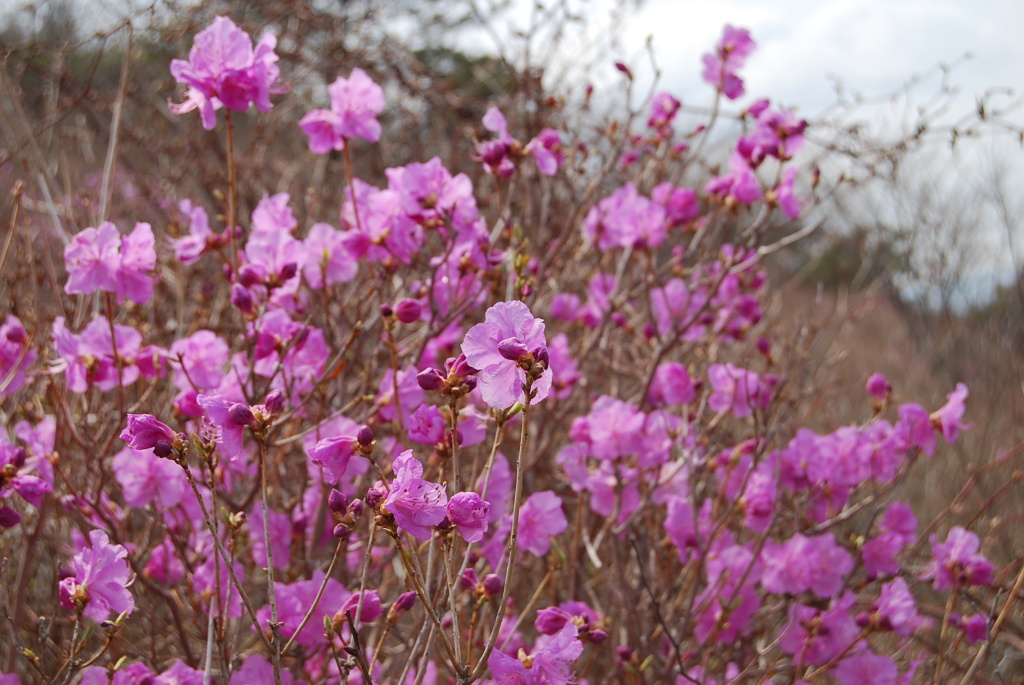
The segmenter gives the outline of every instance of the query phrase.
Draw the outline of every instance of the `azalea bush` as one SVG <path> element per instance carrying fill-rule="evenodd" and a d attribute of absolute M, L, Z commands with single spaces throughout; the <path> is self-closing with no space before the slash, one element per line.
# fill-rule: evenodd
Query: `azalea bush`
<path fill-rule="evenodd" d="M 798 344 L 770 324 L 767 259 L 807 233 L 804 220 L 822 198 L 817 173 L 799 163 L 807 122 L 765 98 L 738 105 L 746 90 L 741 70 L 757 46 L 747 30 L 728 26 L 702 62 L 712 108 L 688 114 L 675 94 L 653 93 L 646 117 L 597 127 L 580 122 L 567 102 L 552 98 L 543 125 L 513 109 L 487 108 L 457 160 L 415 159 L 369 174 L 390 106 L 387 91 L 361 66 L 336 75 L 319 102 L 279 133 L 303 143 L 308 166 L 329 158 L 336 203 L 306 201 L 270 187 L 248 212 L 238 192 L 253 169 L 237 163 L 240 131 L 290 97 L 273 34 L 254 39 L 223 15 L 196 35 L 187 59 L 172 60 L 168 77 L 181 85 L 168 110 L 224 141 L 218 204 L 169 195 L 179 221 L 74 227 L 52 271 L 54 305 L 7 314 L 0 332 L 0 572 L 4 581 L 1 683 L 604 683 L 858 683 L 973 682 L 994 676 L 1007 645 L 1020 645 L 1021 561 L 995 559 L 982 540 L 985 510 L 923 522 L 907 502 L 914 483 L 966 429 L 967 386 L 951 387 L 945 405 L 924 408 L 876 373 L 860 391 L 861 420 L 854 425 L 821 425 L 813 415 L 818 391 Z M 15 238 L 25 191 L 19 185 L 0 266 L 32 245 Z M 716 158 L 721 122 L 740 127 L 725 158 Z M 630 66 L 618 64 L 624 89 L 632 91 Z"/>

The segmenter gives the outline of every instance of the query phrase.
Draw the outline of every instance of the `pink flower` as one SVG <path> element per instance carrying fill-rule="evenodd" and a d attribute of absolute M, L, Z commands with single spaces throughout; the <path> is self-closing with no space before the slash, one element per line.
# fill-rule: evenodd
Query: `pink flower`
<path fill-rule="evenodd" d="M 558 132 L 550 128 L 545 128 L 533 139 L 527 145 L 524 152 L 533 156 L 541 173 L 548 176 L 554 176 L 563 160 L 563 155 L 561 151 L 561 144 Z"/>
<path fill-rule="evenodd" d="M 173 442 L 179 437 L 174 431 L 151 415 L 147 414 L 128 414 L 126 427 L 122 432 L 119 437 L 130 445 L 134 450 L 157 450 L 157 457 L 167 457 L 170 453 Z"/>
<path fill-rule="evenodd" d="M 717 89 L 728 98 L 734 100 L 744 94 L 743 81 L 734 72 L 744 65 L 746 57 L 752 53 L 756 46 L 746 29 L 738 29 L 726 24 L 722 37 L 716 46 L 715 53 L 703 55 L 705 67 L 702 75 L 705 81 Z"/>
<path fill-rule="evenodd" d="M 395 460 L 393 466 L 395 479 L 390 486 L 390 491 L 382 506 L 394 516 L 398 526 L 420 540 L 428 540 L 432 533 L 432 528 L 442 522 L 446 515 L 447 496 L 442 486 L 422 480 L 423 464 L 412 456 L 412 450 L 405 450 Z"/>
<path fill-rule="evenodd" d="M 130 568 L 126 560 L 127 551 L 123 546 L 110 544 L 107 534 L 99 530 L 92 530 L 89 534 L 91 547 L 78 553 L 72 560 L 75 576 L 66 578 L 60 582 L 60 598 L 63 605 L 69 608 L 81 608 L 84 615 L 98 622 L 108 619 L 112 611 L 117 614 L 126 612 L 130 614 L 134 608 L 134 599 L 127 587 L 132 583 Z"/>
<path fill-rule="evenodd" d="M 537 556 L 546 555 L 550 548 L 550 538 L 564 532 L 567 527 L 567 520 L 563 511 L 561 499 L 551 490 L 534 493 L 521 505 L 519 515 L 519 547 Z"/>
<path fill-rule="evenodd" d="M 385 103 L 383 91 L 362 69 L 354 68 L 348 79 L 340 77 L 330 86 L 331 108 L 314 110 L 305 115 L 299 124 L 308 137 L 311 152 L 318 154 L 344 149 L 346 140 L 357 137 L 373 142 L 378 142 L 382 128 L 376 117 L 383 111 Z"/>
<path fill-rule="evenodd" d="M 632 183 L 627 183 L 601 201 L 589 211 L 584 223 L 584 232 L 591 242 L 596 242 L 599 249 L 605 250 L 615 247 L 656 247 L 664 241 L 667 229 L 665 208 L 640 194 Z"/>
<path fill-rule="evenodd" d="M 939 543 L 935 534 L 930 537 L 934 560 L 925 572 L 924 578 L 932 578 L 934 587 L 938 590 L 946 590 L 967 585 L 987 585 L 993 581 L 993 566 L 983 555 L 978 553 L 980 541 L 976 534 L 956 525 L 949 532 L 945 543 Z"/>
<path fill-rule="evenodd" d="M 965 401 L 968 395 L 968 387 L 962 383 L 958 383 L 955 390 L 947 395 L 947 403 L 931 414 L 930 418 L 934 427 L 940 428 L 944 437 L 949 444 L 955 442 L 961 430 L 971 429 L 971 425 L 963 423 L 963 416 L 965 412 Z"/>
<path fill-rule="evenodd" d="M 754 372 L 737 367 L 731 364 L 714 364 L 709 368 L 708 377 L 714 391 L 707 404 L 715 411 L 729 411 L 738 418 L 750 416 L 755 409 L 766 409 L 770 396 L 770 388 L 764 387 L 760 377 Z"/>
<path fill-rule="evenodd" d="M 0 328 L 0 397 L 14 394 L 27 384 L 32 375 L 31 368 L 37 358 L 37 352 L 29 346 L 31 342 L 26 331 L 18 318 L 12 315 L 8 315 L 5 322 Z"/>
<path fill-rule="evenodd" d="M 105 222 L 97 228 L 86 228 L 76 235 L 65 249 L 65 265 L 69 275 L 64 291 L 70 294 L 89 294 L 98 290 L 117 294 L 120 299 L 126 297 L 139 304 L 147 302 L 152 296 L 155 277 L 151 275 L 157 260 L 152 229 L 148 223 L 138 222 L 130 235 L 122 237 L 113 223 Z"/>
<path fill-rule="evenodd" d="M 325 469 L 328 482 L 336 482 L 344 476 L 347 467 L 357 445 L 357 437 L 355 433 L 332 436 L 322 439 L 309 451 L 311 460 Z"/>
<path fill-rule="evenodd" d="M 896 665 L 891 657 L 874 653 L 869 650 L 862 653 L 847 657 L 834 667 L 832 671 L 840 685 L 897 685 L 898 670 Z"/>
<path fill-rule="evenodd" d="M 799 216 L 803 203 L 794 193 L 793 187 L 797 173 L 797 168 L 791 166 L 786 168 L 783 179 L 778 188 L 775 189 L 775 196 L 779 206 L 785 215 L 790 219 L 795 219 Z"/>
<path fill-rule="evenodd" d="M 472 492 L 461 492 L 452 496 L 447 505 L 447 515 L 452 523 L 467 542 L 480 542 L 483 538 L 489 523 L 488 519 L 490 504 L 482 499 L 479 494 Z"/>
<path fill-rule="evenodd" d="M 188 488 L 184 472 L 178 464 L 158 456 L 151 450 L 142 450 L 127 446 L 114 456 L 112 464 L 115 475 L 123 490 L 125 502 L 131 506 L 141 508 L 155 502 L 163 509 L 169 509 L 178 505 L 182 500 Z"/>
<path fill-rule="evenodd" d="M 115 346 L 112 340 L 109 323 L 104 317 L 96 316 L 78 336 L 66 330 L 64 317 L 57 317 L 54 321 L 52 334 L 56 350 L 62 361 L 59 367 L 66 371 L 68 387 L 72 392 L 85 393 L 91 384 L 104 391 L 109 391 L 121 384 L 126 387 L 135 382 L 141 373 L 135 362 L 135 357 L 140 352 L 141 336 L 136 330 L 127 326 L 114 325 L 116 340 L 116 355 L 121 359 L 122 367 L 119 375 L 115 356 Z"/>
<path fill-rule="evenodd" d="M 121 265 L 121 236 L 114 224 L 105 221 L 97 228 L 89 227 L 76 234 L 64 251 L 65 264 L 69 277 L 64 289 L 67 294 L 89 294 L 98 290 L 109 292 L 116 292 L 118 284 L 118 275 Z"/>
<path fill-rule="evenodd" d="M 223 457 L 234 462 L 242 454 L 244 429 L 254 419 L 251 409 L 245 404 L 232 402 L 221 395 L 213 395 L 199 394 L 196 401 L 205 411 L 209 424 L 216 429 L 216 437 L 218 449 Z"/>
<path fill-rule="evenodd" d="M 648 402 L 655 407 L 659 407 L 691 403 L 695 398 L 696 394 L 690 377 L 685 366 L 676 362 L 668 362 L 657 366 L 647 397 Z"/>
<path fill-rule="evenodd" d="M 569 620 L 559 631 L 548 639 L 539 638 L 532 653 L 528 654 L 521 648 L 517 659 L 496 648 L 487 661 L 496 685 L 562 685 L 573 682 L 571 664 L 583 653 L 584 647 L 578 636 L 578 629 L 574 623 Z"/>
<path fill-rule="evenodd" d="M 275 675 L 274 668 L 268 660 L 261 654 L 255 653 L 246 658 L 241 667 L 232 674 L 228 685 L 275 685 Z M 281 680 L 284 685 L 291 685 L 294 679 L 290 672 L 281 668 Z"/>
<path fill-rule="evenodd" d="M 547 358 L 544 319 L 535 318 L 524 303 L 516 301 L 498 303 L 487 310 L 484 322 L 473 326 L 467 333 L 461 347 L 469 366 L 480 370 L 478 376 L 481 395 L 489 406 L 499 409 L 504 409 L 525 401 L 523 386 L 526 380 L 526 373 L 517 361 L 504 357 L 498 348 L 502 343 L 522 345 L 534 359 Z M 552 381 L 552 371 L 546 368 L 541 375 L 533 384 L 533 389 L 536 393 L 531 402 L 535 404 L 547 397 Z"/>
<path fill-rule="evenodd" d="M 671 130 L 670 126 L 676 116 L 681 105 L 680 101 L 667 92 L 660 92 L 651 100 L 651 114 L 648 120 L 647 125 L 651 128 L 656 129 L 662 136 L 667 137 L 671 135 Z"/>
<path fill-rule="evenodd" d="M 228 18 L 216 17 L 209 27 L 196 35 L 188 61 L 173 59 L 169 68 L 176 81 L 188 87 L 185 101 L 180 104 L 170 104 L 170 110 L 177 115 L 199 108 L 204 129 L 212 130 L 216 123 L 216 110 L 223 107 L 235 111 L 244 111 L 254 104 L 261 113 L 271 109 L 270 93 L 282 91 L 277 83 L 280 71 L 276 64 L 278 57 L 274 52 L 276 37 L 266 33 L 254 49 L 251 38 Z"/>

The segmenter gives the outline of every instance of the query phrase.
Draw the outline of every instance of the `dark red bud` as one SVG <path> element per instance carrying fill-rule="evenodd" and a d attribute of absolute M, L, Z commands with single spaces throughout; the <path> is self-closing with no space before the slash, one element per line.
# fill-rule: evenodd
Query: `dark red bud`
<path fill-rule="evenodd" d="M 486 576 L 483 581 L 484 592 L 489 596 L 493 596 L 500 595 L 502 591 L 504 583 L 502 578 L 496 574 L 491 573 Z"/>
<path fill-rule="evenodd" d="M 446 379 L 439 369 L 429 368 L 422 371 L 417 374 L 417 382 L 422 389 L 429 391 L 434 391 L 439 390 L 445 386 Z"/>
<path fill-rule="evenodd" d="M 374 440 L 374 436 L 372 428 L 368 425 L 363 424 L 359 429 L 357 433 L 357 442 L 364 447 L 368 447 L 372 445 Z"/>
<path fill-rule="evenodd" d="M 173 445 L 170 441 L 164 440 L 157 440 L 153 447 L 154 453 L 157 457 L 164 458 L 168 458 L 174 453 Z"/>
<path fill-rule="evenodd" d="M 229 408 L 228 417 L 229 421 L 235 425 L 246 426 L 254 422 L 255 418 L 251 408 L 247 405 L 242 403 L 235 403 Z"/>
<path fill-rule="evenodd" d="M 264 404 L 268 412 L 272 415 L 279 415 L 285 408 L 285 397 L 282 391 L 278 389 L 272 389 L 266 396 L 264 400 Z"/>
<path fill-rule="evenodd" d="M 347 497 L 342 493 L 336 489 L 332 489 L 329 496 L 328 505 L 332 512 L 342 515 L 347 511 L 349 503 Z"/>
<path fill-rule="evenodd" d="M 280 274 L 280 280 L 283 282 L 291 279 L 297 275 L 298 265 L 295 263 L 288 263 L 281 269 Z"/>
<path fill-rule="evenodd" d="M 398 302 L 394 308 L 394 314 L 399 321 L 405 324 L 410 324 L 420 319 L 422 308 L 419 302 L 415 300 L 406 298 Z"/>
<path fill-rule="evenodd" d="M 245 264 L 238 271 L 238 283 L 244 287 L 247 288 L 251 287 L 260 283 L 262 279 L 259 269 L 251 264 Z"/>
<path fill-rule="evenodd" d="M 339 523 L 334 528 L 332 534 L 337 539 L 343 540 L 348 538 L 350 533 L 349 527 L 345 524 Z"/>
<path fill-rule="evenodd" d="M 232 284 L 230 299 L 231 303 L 241 311 L 247 314 L 253 313 L 254 309 L 254 300 L 250 291 L 239 283 Z"/>

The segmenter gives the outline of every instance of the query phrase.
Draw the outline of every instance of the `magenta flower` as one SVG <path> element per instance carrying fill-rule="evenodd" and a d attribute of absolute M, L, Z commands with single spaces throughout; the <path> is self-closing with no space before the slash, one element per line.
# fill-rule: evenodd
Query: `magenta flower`
<path fill-rule="evenodd" d="M 37 358 L 37 352 L 30 347 L 30 341 L 26 331 L 18 318 L 12 315 L 8 315 L 5 322 L 0 328 L 0 397 L 14 394 L 27 384 L 32 375 L 31 368 Z"/>
<path fill-rule="evenodd" d="M 582 654 L 584 647 L 578 636 L 578 629 L 574 623 L 569 620 L 560 631 L 549 638 L 543 636 L 539 638 L 532 653 L 528 654 L 521 648 L 517 659 L 497 649 L 492 652 L 487 662 L 497 685 L 566 685 L 574 680 L 570 665 Z"/>
<path fill-rule="evenodd" d="M 664 182 L 654 187 L 651 193 L 652 200 L 665 209 L 667 219 L 670 227 L 679 226 L 699 216 L 700 210 L 696 191 L 690 188 L 673 186 L 670 182 Z"/>
<path fill-rule="evenodd" d="M 172 343 L 169 353 L 170 364 L 175 368 L 174 380 L 175 386 L 180 390 L 189 390 L 195 388 L 201 390 L 212 390 L 219 387 L 225 375 L 224 369 L 231 353 L 226 342 L 210 330 L 200 329 L 187 338 L 181 338 Z"/>
<path fill-rule="evenodd" d="M 64 250 L 65 265 L 69 275 L 64 291 L 70 294 L 89 294 L 98 290 L 117 294 L 120 299 L 126 297 L 139 304 L 145 303 L 151 298 L 155 277 L 150 274 L 156 266 L 153 231 L 148 223 L 138 222 L 130 235 L 122 237 L 113 223 L 105 222 L 97 228 L 86 228 L 76 235 Z"/>
<path fill-rule="evenodd" d="M 707 403 L 715 412 L 729 411 L 738 418 L 750 416 L 755 409 L 766 409 L 770 396 L 770 388 L 765 388 L 758 374 L 729 364 L 713 364 L 708 371 L 708 376 L 713 392 Z"/>
<path fill-rule="evenodd" d="M 121 485 L 126 503 L 134 507 L 142 508 L 154 502 L 165 510 L 179 505 L 189 487 L 184 472 L 181 467 L 173 462 L 156 455 L 153 450 L 135 448 L 127 446 L 114 456 L 112 465 L 116 478 Z"/>
<path fill-rule="evenodd" d="M 280 72 L 276 64 L 278 57 L 274 52 L 276 37 L 266 33 L 254 49 L 251 38 L 228 18 L 222 16 L 214 19 L 211 25 L 196 35 L 188 61 L 173 59 L 169 68 L 176 81 L 187 86 L 185 102 L 170 105 L 171 111 L 177 115 L 199 108 L 204 129 L 212 130 L 216 123 L 216 110 L 224 107 L 233 111 L 244 111 L 254 104 L 261 113 L 273 108 L 269 98 L 272 92 L 282 92 L 277 82 Z"/>
<path fill-rule="evenodd" d="M 452 496 L 447 505 L 447 517 L 466 541 L 472 543 L 482 541 L 489 524 L 488 515 L 489 517 L 490 504 L 482 499 L 479 494 L 472 492 L 461 492 Z"/>
<path fill-rule="evenodd" d="M 382 506 L 394 516 L 398 526 L 420 540 L 428 540 L 432 533 L 432 528 L 442 522 L 446 515 L 447 496 L 442 486 L 422 480 L 423 466 L 412 454 L 412 450 L 405 450 L 395 460 L 393 466 L 395 479 L 390 485 L 390 491 Z"/>
<path fill-rule="evenodd" d="M 519 547 L 537 556 L 543 556 L 549 551 L 552 537 L 564 532 L 567 527 L 567 520 L 563 511 L 561 499 L 551 490 L 533 493 L 521 506 L 519 514 Z"/>
<path fill-rule="evenodd" d="M 410 415 L 407 427 L 409 439 L 420 444 L 433 445 L 440 441 L 445 435 L 445 421 L 438 407 L 434 405 L 422 404 Z"/>
<path fill-rule="evenodd" d="M 759 557 L 764 565 L 762 583 L 767 591 L 779 594 L 799 594 L 809 589 L 822 598 L 834 596 L 842 589 L 844 576 L 854 569 L 854 561 L 850 554 L 836 543 L 834 536 L 830 533 L 808 538 L 798 533 L 781 545 L 768 540 Z"/>
<path fill-rule="evenodd" d="M 275 671 L 271 663 L 261 654 L 255 653 L 246 658 L 241 667 L 233 672 L 228 685 L 275 685 Z M 281 680 L 283 685 L 291 685 L 294 679 L 290 672 L 281 668 Z M 320 625 L 322 630 L 322 622 Z"/>
<path fill-rule="evenodd" d="M 251 409 L 245 404 L 232 402 L 221 395 L 211 395 L 199 394 L 196 401 L 204 410 L 210 426 L 216 428 L 216 438 L 218 449 L 223 457 L 234 462 L 242 454 L 243 444 L 243 435 L 245 427 L 254 420 Z"/>
<path fill-rule="evenodd" d="M 993 566 L 984 555 L 978 553 L 980 541 L 976 534 L 956 525 L 949 532 L 945 543 L 939 543 L 935 534 L 930 537 L 934 560 L 925 571 L 924 578 L 932 578 L 934 587 L 938 590 L 947 590 L 966 585 L 987 585 L 993 581 Z"/>
<path fill-rule="evenodd" d="M 902 681 L 898 679 L 899 672 L 895 663 L 891 657 L 874 653 L 869 650 L 843 659 L 831 670 L 840 685 L 896 685 Z"/>
<path fill-rule="evenodd" d="M 128 588 L 132 581 L 130 568 L 126 560 L 127 551 L 123 546 L 110 544 L 107 534 L 100 530 L 92 530 L 89 534 L 91 547 L 78 553 L 72 560 L 75 572 L 74 576 L 66 578 L 60 582 L 60 598 L 63 605 L 69 608 L 80 608 L 84 615 L 98 622 L 106 620 L 112 614 L 131 613 L 134 608 L 134 599 Z"/>
<path fill-rule="evenodd" d="M 930 415 L 933 426 L 940 429 L 948 444 L 952 444 L 957 438 L 961 430 L 971 429 L 971 425 L 963 423 L 963 416 L 965 412 L 965 401 L 968 395 L 968 387 L 962 383 L 958 383 L 955 390 L 947 395 L 947 403 Z"/>
<path fill-rule="evenodd" d="M 627 183 L 601 201 L 589 211 L 585 220 L 583 230 L 589 240 L 597 243 L 598 249 L 605 250 L 615 247 L 656 247 L 664 241 L 667 229 L 665 209 L 659 204 L 640 194 L 632 183 Z"/>
<path fill-rule="evenodd" d="M 356 433 L 331 436 L 320 440 L 309 452 L 311 460 L 324 468 L 326 472 L 325 476 L 329 482 L 336 482 L 343 477 L 353 454 L 358 444 Z"/>
<path fill-rule="evenodd" d="M 315 223 L 310 229 L 309 233 L 303 243 L 305 250 L 305 261 L 302 267 L 302 273 L 310 287 L 317 289 L 337 283 L 345 283 L 354 279 L 358 271 L 358 256 L 350 246 L 354 232 L 343 232 L 326 223 Z"/>
<path fill-rule="evenodd" d="M 778 187 L 774 191 L 776 200 L 785 215 L 790 219 L 796 219 L 799 215 L 804 203 L 795 195 L 793 187 L 797 173 L 797 168 L 791 166 L 786 168 L 782 181 Z"/>
<path fill-rule="evenodd" d="M 118 284 L 118 275 L 121 265 L 121 235 L 113 223 L 105 222 L 97 228 L 89 227 L 78 233 L 65 248 L 64 254 L 65 264 L 69 277 L 64 289 L 67 294 L 89 294 L 98 290 L 109 292 L 116 292 Z"/>
<path fill-rule="evenodd" d="M 742 79 L 734 72 L 744 65 L 746 57 L 752 53 L 756 46 L 746 29 L 738 29 L 726 24 L 722 37 L 716 46 L 714 53 L 704 54 L 703 59 L 705 67 L 702 75 L 705 81 L 717 89 L 728 98 L 734 100 L 743 95 L 745 91 Z"/>
<path fill-rule="evenodd" d="M 539 171 L 543 174 L 549 176 L 554 176 L 563 160 L 560 138 L 556 130 L 549 128 L 545 128 L 533 139 L 527 145 L 524 152 L 534 157 Z"/>
<path fill-rule="evenodd" d="M 13 492 L 17 492 L 20 497 L 37 508 L 41 506 L 43 496 L 52 490 L 52 483 L 37 473 L 34 462 L 29 461 L 25 447 L 3 444 L 6 435 L 0 432 L 0 500 L 5 499 Z M 0 522 L 1 526 L 8 527 L 20 522 L 20 516 L 5 504 L 4 508 L 9 518 L 6 523 Z"/>
<path fill-rule="evenodd" d="M 179 437 L 170 427 L 148 414 L 128 414 L 126 427 L 122 432 L 119 437 L 130 445 L 135 450 L 146 450 L 153 449 L 158 457 L 168 457 L 172 450 L 172 444 Z"/>
<path fill-rule="evenodd" d="M 373 142 L 378 142 L 382 128 L 376 117 L 383 111 L 385 104 L 383 90 L 362 69 L 354 68 L 348 79 L 340 77 L 329 87 L 332 108 L 311 111 L 302 118 L 299 124 L 308 137 L 311 152 L 318 154 L 344 149 L 347 140 L 357 137 Z"/>
<path fill-rule="evenodd" d="M 275 582 L 275 591 L 278 608 L 278 618 L 282 622 L 281 633 L 286 639 L 290 639 L 295 633 L 305 614 L 313 602 L 324 579 L 325 574 L 322 570 L 316 569 L 309 580 L 301 580 L 288 584 L 280 582 Z M 326 644 L 323 627 L 325 618 L 332 617 L 352 595 L 336 580 L 330 577 L 326 584 L 326 591 L 314 610 L 312 618 L 303 628 L 296 638 L 296 643 L 305 646 L 311 650 Z M 270 607 L 263 607 L 257 611 L 257 616 L 264 629 L 269 631 Z M 273 671 L 269 682 L 273 683 Z M 275 553 L 275 564 L 278 559 Z"/>
<path fill-rule="evenodd" d="M 461 347 L 469 366 L 480 370 L 478 375 L 480 392 L 484 401 L 493 408 L 504 409 L 525 401 L 523 387 L 526 380 L 526 373 L 517 362 L 504 357 L 499 350 L 501 343 L 522 345 L 535 358 L 546 355 L 545 325 L 543 319 L 533 317 L 527 305 L 518 301 L 497 303 L 487 310 L 484 322 L 473 326 L 467 333 Z M 540 377 L 532 384 L 536 394 L 530 402 L 537 403 L 547 397 L 552 381 L 552 371 L 546 368 Z"/>
<path fill-rule="evenodd" d="M 672 135 L 671 125 L 677 114 L 681 105 L 680 101 L 667 92 L 660 92 L 654 96 L 651 102 L 651 113 L 647 123 L 648 127 L 657 130 L 662 137 L 668 137 Z"/>
<path fill-rule="evenodd" d="M 96 316 L 78 336 L 66 330 L 64 317 L 57 317 L 54 321 L 52 334 L 56 350 L 62 361 L 57 368 L 66 371 L 68 387 L 72 392 L 85 393 L 91 384 L 104 391 L 109 391 L 121 384 L 126 387 L 135 382 L 141 373 L 134 361 L 140 350 L 142 338 L 138 331 L 127 326 L 115 325 L 116 352 L 122 363 L 120 378 L 114 355 L 115 347 L 111 337 L 109 322 L 101 316 Z"/>
<path fill-rule="evenodd" d="M 695 399 L 696 393 L 686 367 L 676 362 L 668 362 L 657 366 L 647 397 L 648 402 L 655 407 L 669 406 L 679 404 L 687 404 Z"/>

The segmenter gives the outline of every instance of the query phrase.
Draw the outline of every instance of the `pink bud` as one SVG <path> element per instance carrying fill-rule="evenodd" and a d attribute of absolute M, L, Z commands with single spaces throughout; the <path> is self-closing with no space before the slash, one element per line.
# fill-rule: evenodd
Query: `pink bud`
<path fill-rule="evenodd" d="M 407 298 L 401 300 L 395 305 L 394 310 L 395 316 L 401 323 L 410 324 L 416 321 L 420 318 L 422 312 L 422 308 L 419 302 L 412 299 Z"/>

